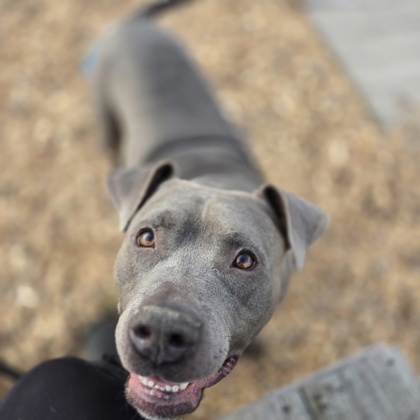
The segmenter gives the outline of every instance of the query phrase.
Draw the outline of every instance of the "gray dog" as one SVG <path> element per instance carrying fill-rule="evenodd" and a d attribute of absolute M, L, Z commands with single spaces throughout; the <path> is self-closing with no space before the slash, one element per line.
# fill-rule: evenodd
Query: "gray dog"
<path fill-rule="evenodd" d="M 242 141 L 231 124 L 226 121 L 209 87 L 179 42 L 151 22 L 150 17 L 183 0 L 169 0 L 156 3 L 134 14 L 119 25 L 103 42 L 93 79 L 94 95 L 104 140 L 119 166 L 108 178 L 109 192 L 119 214 L 121 229 L 126 235 L 115 264 L 115 278 L 119 299 L 119 319 L 116 334 L 118 352 L 124 367 L 130 374 L 126 387 L 127 400 L 144 416 L 150 419 L 174 418 L 197 409 L 205 388 L 215 384 L 231 372 L 241 354 L 272 316 L 275 306 L 284 297 L 292 269 L 302 268 L 306 249 L 326 228 L 328 217 L 322 210 L 301 198 L 264 183 Z"/>

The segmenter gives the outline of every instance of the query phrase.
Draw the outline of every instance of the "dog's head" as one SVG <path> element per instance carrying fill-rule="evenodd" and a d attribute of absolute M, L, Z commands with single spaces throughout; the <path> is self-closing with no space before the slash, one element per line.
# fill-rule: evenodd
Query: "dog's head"
<path fill-rule="evenodd" d="M 265 186 L 253 193 L 216 189 L 172 177 L 172 166 L 166 162 L 144 169 L 135 168 L 119 170 L 109 177 L 109 190 L 120 215 L 121 228 L 127 235 L 116 260 L 115 277 L 119 300 L 120 317 L 116 334 L 118 351 L 123 365 L 130 373 L 126 389 L 128 400 L 146 419 L 171 418 L 194 411 L 201 400 L 203 389 L 218 382 L 231 371 L 242 352 L 270 318 L 277 303 L 285 293 L 291 270 L 302 267 L 306 249 L 325 229 L 328 219 L 324 212 L 308 202 L 289 193 L 282 192 L 271 186 Z"/>

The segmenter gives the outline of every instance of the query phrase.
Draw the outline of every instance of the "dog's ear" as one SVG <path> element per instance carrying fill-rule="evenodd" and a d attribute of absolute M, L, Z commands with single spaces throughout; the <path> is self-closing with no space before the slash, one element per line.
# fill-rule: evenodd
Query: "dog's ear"
<path fill-rule="evenodd" d="M 142 206 L 154 193 L 162 183 L 172 177 L 174 171 L 172 165 L 167 162 L 162 162 L 152 166 L 147 166 L 143 167 L 139 166 L 117 169 L 108 176 L 107 181 L 107 186 L 110 197 L 118 211 L 120 219 L 120 228 L 122 232 L 126 232 L 134 216 Z"/>
<path fill-rule="evenodd" d="M 324 232 L 329 223 L 329 216 L 322 209 L 302 198 L 291 193 L 280 190 L 270 185 L 265 185 L 257 191 L 257 195 L 267 201 L 273 210 L 276 223 L 286 243 L 286 248 L 292 251 L 295 267 L 299 269 L 303 267 L 306 249 Z"/>

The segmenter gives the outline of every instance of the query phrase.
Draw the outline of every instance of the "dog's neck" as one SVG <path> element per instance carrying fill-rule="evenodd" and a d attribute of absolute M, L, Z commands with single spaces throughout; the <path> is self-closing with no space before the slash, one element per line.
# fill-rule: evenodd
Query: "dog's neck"
<path fill-rule="evenodd" d="M 172 163 L 175 169 L 175 175 L 181 179 L 192 180 L 208 186 L 227 189 L 240 190 L 251 192 L 258 188 L 262 182 L 262 177 L 250 156 L 246 151 L 241 140 L 232 137 L 198 136 L 197 137 L 169 140 L 165 142 L 157 142 L 148 154 L 139 159 L 139 155 L 130 154 L 129 149 L 124 163 L 128 166 L 137 165 L 147 165 L 167 160 Z"/>

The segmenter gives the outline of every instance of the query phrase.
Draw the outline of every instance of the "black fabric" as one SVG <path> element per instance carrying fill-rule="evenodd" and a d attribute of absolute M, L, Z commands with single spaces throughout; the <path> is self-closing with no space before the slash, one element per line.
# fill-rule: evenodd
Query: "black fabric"
<path fill-rule="evenodd" d="M 101 363 L 91 363 L 72 357 L 65 357 L 44 362 L 26 374 L 19 380 L 0 405 L 0 420 L 138 420 L 142 418 L 126 401 L 124 394 L 124 386 L 127 379 L 127 372 L 115 364 L 107 362 Z"/>

